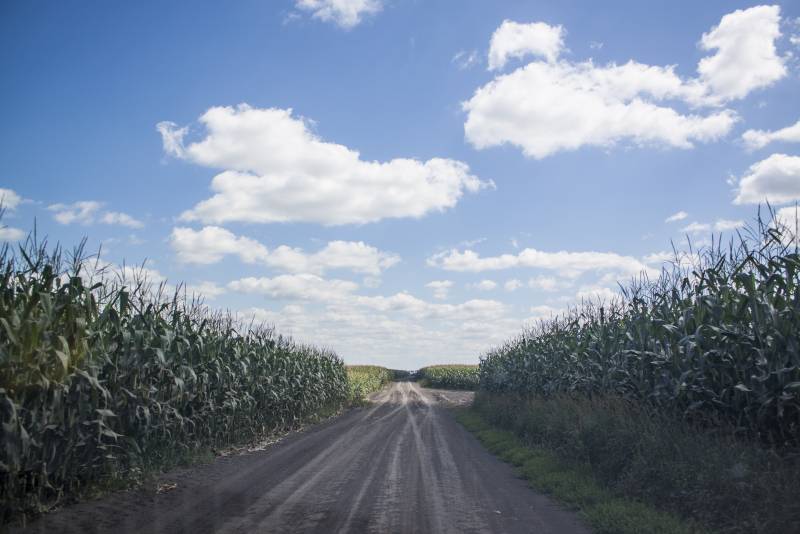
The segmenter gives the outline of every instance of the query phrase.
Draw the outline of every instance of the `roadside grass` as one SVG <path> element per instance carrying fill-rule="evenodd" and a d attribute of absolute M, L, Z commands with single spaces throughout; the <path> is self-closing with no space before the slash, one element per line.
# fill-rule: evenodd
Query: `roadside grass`
<path fill-rule="evenodd" d="M 549 495 L 578 512 L 597 534 L 704 534 L 708 531 L 671 513 L 658 510 L 651 506 L 632 499 L 619 496 L 599 484 L 588 466 L 569 466 L 560 460 L 556 454 L 543 448 L 535 448 L 528 446 L 514 434 L 491 425 L 473 408 L 454 410 L 458 421 L 468 430 L 473 433 L 490 452 L 516 467 L 518 474 L 529 482 L 532 487 Z"/>

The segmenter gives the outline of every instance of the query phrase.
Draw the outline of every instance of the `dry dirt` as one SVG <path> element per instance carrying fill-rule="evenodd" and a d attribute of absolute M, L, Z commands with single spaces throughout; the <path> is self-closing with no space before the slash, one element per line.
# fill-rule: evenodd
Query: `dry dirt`
<path fill-rule="evenodd" d="M 493 457 L 453 419 L 445 406 L 471 403 L 471 393 L 424 389 L 412 382 L 397 382 L 372 398 L 372 403 L 292 435 L 261 450 L 217 458 L 213 463 L 166 473 L 154 487 L 113 494 L 99 500 L 78 504 L 45 516 L 23 531 L 47 533 L 211 533 L 252 532 L 483 533 L 536 533 L 585 534 L 589 532 L 571 512 L 563 510 L 546 497 L 533 492 L 513 473 L 512 468 Z"/>

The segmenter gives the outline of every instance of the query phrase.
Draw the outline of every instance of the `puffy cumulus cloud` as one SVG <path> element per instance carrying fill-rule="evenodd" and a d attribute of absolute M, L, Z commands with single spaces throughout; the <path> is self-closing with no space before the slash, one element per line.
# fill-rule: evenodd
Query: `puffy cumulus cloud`
<path fill-rule="evenodd" d="M 544 320 L 551 319 L 564 314 L 567 310 L 564 308 L 556 307 L 549 305 L 538 305 L 530 308 L 529 312 L 531 315 L 526 321 L 535 323 Z"/>
<path fill-rule="evenodd" d="M 488 320 L 501 318 L 506 312 L 506 305 L 498 301 L 493 300 L 475 299 L 458 304 L 447 304 L 431 303 L 404 292 L 389 296 L 360 296 L 355 299 L 355 304 L 383 312 L 396 312 L 419 318 L 427 318 L 444 319 L 452 321 L 479 320 L 483 319 Z"/>
<path fill-rule="evenodd" d="M 65 204 L 59 203 L 50 205 L 47 209 L 54 213 L 54 219 L 61 224 L 67 225 L 72 223 L 89 224 L 93 223 L 96 213 L 102 206 L 101 202 L 93 201 L 81 201 L 70 204 Z"/>
<path fill-rule="evenodd" d="M 481 291 L 491 291 L 497 288 L 497 283 L 492 280 L 485 279 L 478 282 L 470 285 L 470 288 L 475 289 Z"/>
<path fill-rule="evenodd" d="M 774 43 L 779 36 L 780 9 L 776 6 L 761 6 L 725 15 L 717 27 L 702 36 L 701 45 L 705 50 L 716 52 L 700 61 L 697 78 L 683 79 L 675 73 L 674 66 L 652 66 L 631 60 L 623 64 L 596 65 L 591 61 L 571 62 L 550 54 L 547 61 L 536 60 L 507 74 L 501 75 L 477 90 L 462 106 L 466 112 L 465 137 L 477 149 L 509 144 L 520 147 L 526 156 L 540 159 L 562 151 L 575 150 L 584 146 L 610 147 L 624 141 L 640 146 L 660 146 L 687 149 L 698 143 L 712 142 L 726 136 L 739 118 L 735 111 L 718 107 L 731 100 L 745 97 L 750 91 L 770 85 L 786 75 L 785 59 L 776 55 Z M 675 106 L 682 102 L 695 110 L 691 112 L 681 111 Z M 705 113 L 696 110 L 702 107 L 713 108 Z"/>
<path fill-rule="evenodd" d="M 226 292 L 225 288 L 213 282 L 208 281 L 204 281 L 196 284 L 189 284 L 184 287 L 187 294 L 200 297 L 206 300 L 213 300 Z"/>
<path fill-rule="evenodd" d="M 524 24 L 508 20 L 504 20 L 502 24 L 496 29 L 491 38 L 488 59 L 488 66 L 491 71 L 503 68 L 509 59 L 520 59 L 529 55 L 540 56 L 551 62 L 556 60 L 564 47 L 564 30 L 562 26 L 553 26 L 540 22 Z"/>
<path fill-rule="evenodd" d="M 751 165 L 747 174 L 738 181 L 737 193 L 734 200 L 734 204 L 757 204 L 767 201 L 774 204 L 781 204 L 800 200 L 800 157 L 781 154 L 773 154 L 765 159 Z"/>
<path fill-rule="evenodd" d="M 464 192 L 475 192 L 494 185 L 469 174 L 469 167 L 460 161 L 438 158 L 422 161 L 400 158 L 384 162 L 362 160 L 358 152 L 342 145 L 323 141 L 310 130 L 306 121 L 293 116 L 291 109 L 257 109 L 243 104 L 237 107 L 213 107 L 199 119 L 207 131 L 206 138 L 187 146 L 174 125 L 167 124 L 162 130 L 166 150 L 196 164 L 225 170 L 213 178 L 211 187 L 215 195 L 182 214 L 182 220 L 199 220 L 213 225 L 231 221 L 265 223 L 299 221 L 335 225 L 367 223 L 387 218 L 420 217 L 432 212 L 454 207 Z"/>
<path fill-rule="evenodd" d="M 236 235 L 228 230 L 215 226 L 207 226 L 200 230 L 183 227 L 174 228 L 170 237 L 170 243 L 179 260 L 187 263 L 210 264 L 218 262 L 226 255 L 237 256 L 246 263 L 260 263 L 278 269 L 291 272 L 321 274 L 330 269 L 348 269 L 355 272 L 373 275 L 380 275 L 382 271 L 400 262 L 399 256 L 379 250 L 362 242 L 332 241 L 319 251 L 309 254 L 300 249 L 282 245 L 271 251 L 265 246 L 256 240 Z"/>
<path fill-rule="evenodd" d="M 105 212 L 100 218 L 100 222 L 106 224 L 123 226 L 136 229 L 142 228 L 145 226 L 142 222 L 127 214 L 122 212 Z"/>
<path fill-rule="evenodd" d="M 798 240 L 800 237 L 800 233 L 798 233 L 798 228 L 800 228 L 800 209 L 796 206 L 789 206 L 778 210 L 775 214 L 773 223 L 782 229 L 784 233 L 783 237 L 787 243 L 794 243 L 795 247 L 799 245 Z"/>
<path fill-rule="evenodd" d="M 681 231 L 690 234 L 699 234 L 708 233 L 712 231 L 717 232 L 723 232 L 735 230 L 745 226 L 745 222 L 741 220 L 718 219 L 713 223 L 703 223 L 695 221 L 682 228 Z M 670 253 L 673 257 L 674 257 L 674 253 Z M 648 263 L 653 263 L 650 261 L 645 261 Z"/>
<path fill-rule="evenodd" d="M 0 207 L 5 210 L 12 211 L 16 209 L 19 204 L 23 202 L 23 198 L 14 191 L 10 189 L 4 188 L 0 188 Z"/>
<path fill-rule="evenodd" d="M 568 281 L 550 276 L 538 276 L 528 280 L 528 287 L 534 289 L 546 292 L 555 292 L 571 286 L 572 284 Z"/>
<path fill-rule="evenodd" d="M 47 209 L 55 214 L 53 216 L 58 223 L 65 225 L 74 224 L 79 224 L 88 225 L 97 222 L 104 224 L 125 226 L 131 228 L 142 228 L 144 225 L 141 221 L 125 213 L 109 211 L 100 213 L 103 203 L 95 201 L 79 201 L 69 204 L 58 203 L 48 206 Z"/>
<path fill-rule="evenodd" d="M 427 260 L 428 265 L 450 271 L 473 272 L 480 272 L 516 268 L 538 268 L 558 271 L 560 276 L 574 277 L 590 271 L 612 271 L 628 275 L 636 275 L 647 270 L 646 265 L 635 258 L 614 253 L 594 252 L 544 252 L 529 247 L 516 254 L 507 254 L 491 257 L 483 257 L 471 250 L 460 251 L 453 249 L 434 255 Z"/>
<path fill-rule="evenodd" d="M 695 221 L 682 228 L 681 232 L 694 234 L 701 233 L 707 233 L 711 231 L 711 225 L 707 223 L 702 223 Z"/>
<path fill-rule="evenodd" d="M 237 255 L 244 263 L 253 263 L 266 260 L 269 254 L 267 248 L 257 241 L 246 237 L 239 237 L 224 228 L 213 226 L 207 226 L 198 231 L 185 227 L 177 227 L 173 229 L 169 239 L 170 244 L 177 256 L 179 261 L 186 263 L 205 264 L 211 264 L 221 261 L 225 255 Z"/>
<path fill-rule="evenodd" d="M 278 247 L 267 261 L 270 265 L 292 271 L 321 272 L 332 269 L 348 269 L 356 272 L 374 275 L 379 275 L 382 271 L 391 267 L 400 261 L 400 257 L 394 254 L 381 251 L 362 242 L 351 242 L 338 240 L 329 242 L 324 248 L 313 254 L 304 254 L 301 249 L 290 249 L 284 246 Z M 284 261 L 282 250 L 288 250 Z"/>
<path fill-rule="evenodd" d="M 784 142 L 800 142 L 800 120 L 795 124 L 775 131 L 755 130 L 751 129 L 744 132 L 742 138 L 748 148 L 754 150 L 762 148 L 775 141 Z"/>
<path fill-rule="evenodd" d="M 504 283 L 504 287 L 505 291 L 511 292 L 515 291 L 523 286 L 523 284 L 520 280 L 516 279 L 510 279 Z"/>
<path fill-rule="evenodd" d="M 721 232 L 730 231 L 742 228 L 745 226 L 745 222 L 741 220 L 718 219 L 714 224 L 714 230 L 717 232 Z"/>
<path fill-rule="evenodd" d="M 688 217 L 688 213 L 684 211 L 679 211 L 672 215 L 671 215 L 665 219 L 666 224 L 667 223 L 680 221 L 685 219 Z"/>
<path fill-rule="evenodd" d="M 587 301 L 594 302 L 601 302 L 608 303 L 620 299 L 620 292 L 605 286 L 591 285 L 586 286 L 582 286 L 574 296 L 574 300 L 578 302 L 583 302 Z"/>
<path fill-rule="evenodd" d="M 311 13 L 313 18 L 326 22 L 331 22 L 344 29 L 351 29 L 358 25 L 368 16 L 376 14 L 383 9 L 383 0 L 295 0 L 296 9 Z"/>
<path fill-rule="evenodd" d="M 27 235 L 27 233 L 20 229 L 12 227 L 4 226 L 0 226 L 0 242 L 7 242 L 18 241 L 24 239 Z"/>
<path fill-rule="evenodd" d="M 479 149 L 508 144 L 520 147 L 526 156 L 540 159 L 564 150 L 574 150 L 586 145 L 604 147 L 612 146 L 622 140 L 629 140 L 638 145 L 661 145 L 680 148 L 691 148 L 695 142 L 710 142 L 727 134 L 738 118 L 732 110 L 722 110 L 705 116 L 694 114 L 683 115 L 671 107 L 657 105 L 652 100 L 678 96 L 682 91 L 682 84 L 671 68 L 652 67 L 631 61 L 623 65 L 595 66 L 591 61 L 577 64 L 533 62 L 509 74 L 501 76 L 479 89 L 463 106 L 468 115 L 465 125 L 466 140 Z"/>
<path fill-rule="evenodd" d="M 435 280 L 437 281 L 432 281 L 426 284 L 425 287 L 432 289 L 434 298 L 442 300 L 448 297 L 449 290 L 453 287 L 454 283 L 449 280 Z"/>
<path fill-rule="evenodd" d="M 228 289 L 259 293 L 271 298 L 289 301 L 282 309 L 252 308 L 241 311 L 240 315 L 246 323 L 249 317 L 274 325 L 278 331 L 304 341 L 333 348 L 350 363 L 365 361 L 397 368 L 416 368 L 446 358 L 453 361 L 477 357 L 491 347 L 504 341 L 522 328 L 524 318 L 514 316 L 511 308 L 496 300 L 474 299 L 452 304 L 432 302 L 405 292 L 372 296 L 356 294 L 355 287 L 339 281 L 295 275 L 293 281 L 286 278 L 239 280 L 228 285 Z M 447 287 L 447 280 L 440 280 L 439 287 Z"/>
<path fill-rule="evenodd" d="M 476 363 L 479 355 L 518 332 L 522 326 L 522 321 L 511 317 L 491 317 L 456 321 L 440 320 L 432 317 L 418 318 L 406 313 L 381 312 L 364 306 L 335 304 L 318 309 L 311 305 L 302 306 L 288 305 L 280 309 L 252 308 L 240 311 L 244 321 L 251 317 L 275 326 L 278 332 L 291 335 L 296 339 L 334 348 L 349 364 L 362 363 L 380 364 L 391 368 L 414 369 L 444 360 L 465 363 Z"/>
<path fill-rule="evenodd" d="M 700 44 L 702 49 L 717 52 L 713 55 L 702 59 L 698 66 L 701 83 L 706 87 L 709 94 L 719 101 L 743 98 L 755 89 L 766 87 L 786 76 L 785 59 L 776 54 L 775 40 L 780 36 L 780 6 L 758 6 L 742 10 L 737 10 L 722 17 L 720 24 L 707 33 L 703 34 Z"/>
<path fill-rule="evenodd" d="M 230 282 L 227 286 L 229 290 L 242 293 L 263 295 L 274 299 L 287 300 L 331 301 L 339 299 L 355 291 L 359 287 L 356 283 L 348 281 L 335 279 L 325 279 L 316 275 L 303 273 L 301 274 L 282 275 L 271 278 L 265 277 L 248 277 Z"/>

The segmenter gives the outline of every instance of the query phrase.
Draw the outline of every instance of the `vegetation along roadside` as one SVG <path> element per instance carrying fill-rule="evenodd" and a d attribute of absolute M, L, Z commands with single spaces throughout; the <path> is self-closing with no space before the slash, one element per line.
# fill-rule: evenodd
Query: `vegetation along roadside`
<path fill-rule="evenodd" d="M 418 376 L 423 387 L 450 389 L 455 389 L 474 390 L 478 387 L 479 379 L 478 365 L 454 364 L 447 364 L 424 367 L 419 370 Z"/>
<path fill-rule="evenodd" d="M 3 504 L 0 522 L 30 515 L 95 489 L 130 484 L 149 472 L 164 469 L 214 450 L 285 431 L 312 419 L 331 415 L 348 404 L 352 390 L 344 364 L 334 352 L 293 342 L 267 327 L 243 324 L 237 317 L 216 313 L 164 285 L 153 287 L 141 276 L 126 277 L 98 269 L 95 261 L 85 256 L 81 245 L 68 255 L 58 246 L 50 248 L 32 236 L 16 250 L 5 246 L 0 251 L 0 418 L 4 448 L 0 448 L 0 500 Z"/>
<path fill-rule="evenodd" d="M 513 439 L 580 473 L 585 471 L 604 492 L 639 501 L 712 531 L 742 533 L 786 532 L 786 526 L 800 524 L 800 502 L 796 499 L 800 478 L 800 259 L 796 237 L 786 227 L 760 220 L 727 246 L 717 242 L 705 249 L 681 255 L 654 281 L 643 278 L 624 287 L 621 299 L 606 304 L 587 303 L 559 317 L 545 321 L 485 355 L 480 365 L 480 384 L 472 415 L 509 434 L 486 433 L 504 442 Z M 587 497 L 565 497 L 594 517 L 593 488 Z M 544 472 L 535 475 L 534 483 L 558 496 L 564 492 L 549 483 Z"/>

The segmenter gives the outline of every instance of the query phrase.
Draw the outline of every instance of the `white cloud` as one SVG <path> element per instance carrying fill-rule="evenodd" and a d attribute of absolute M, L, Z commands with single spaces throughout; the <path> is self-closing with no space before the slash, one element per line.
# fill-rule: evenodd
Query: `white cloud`
<path fill-rule="evenodd" d="M 460 304 L 437 304 L 426 302 L 407 293 L 402 292 L 387 297 L 383 296 L 368 297 L 364 296 L 357 297 L 354 301 L 356 304 L 382 312 L 397 312 L 419 318 L 425 318 L 444 319 L 452 321 L 477 320 L 491 320 L 501 317 L 506 311 L 505 305 L 499 301 L 478 299 L 470 300 Z"/>
<path fill-rule="evenodd" d="M 534 62 L 497 78 L 480 89 L 462 106 L 468 114 L 465 126 L 466 139 L 478 149 L 508 144 L 520 147 L 526 156 L 540 159 L 564 150 L 574 150 L 584 146 L 610 147 L 626 139 L 637 145 L 657 145 L 680 148 L 691 148 L 695 142 L 715 141 L 727 134 L 737 119 L 735 111 L 723 110 L 704 116 L 695 114 L 683 115 L 670 107 L 657 105 L 653 101 L 681 96 L 687 89 L 671 68 L 654 67 L 631 61 L 623 65 L 595 66 L 591 61 L 577 64 Z"/>
<path fill-rule="evenodd" d="M 620 298 L 619 292 L 604 286 L 582 286 L 574 297 L 577 302 L 585 301 L 610 303 Z"/>
<path fill-rule="evenodd" d="M 732 231 L 744 227 L 745 225 L 744 221 L 740 220 L 734 220 L 718 219 L 714 224 L 714 230 L 717 232 Z"/>
<path fill-rule="evenodd" d="M 750 166 L 748 173 L 738 181 L 737 195 L 734 201 L 735 204 L 756 204 L 768 201 L 774 204 L 781 204 L 800 200 L 800 157 L 781 154 L 774 154 Z"/>
<path fill-rule="evenodd" d="M 98 213 L 103 205 L 101 202 L 93 201 L 79 201 L 71 204 L 65 204 L 61 203 L 53 204 L 47 207 L 48 210 L 54 213 L 53 217 L 60 224 L 67 225 L 75 223 L 85 225 L 89 225 L 99 221 L 104 224 L 125 226 L 131 228 L 141 228 L 145 225 L 140 221 L 125 213 L 119 212 L 108 212 Z"/>
<path fill-rule="evenodd" d="M 70 204 L 63 204 L 59 203 L 48 206 L 48 210 L 54 212 L 54 219 L 61 224 L 67 225 L 72 223 L 91 224 L 94 220 L 96 212 L 101 208 L 102 204 L 95 201 L 81 201 Z"/>
<path fill-rule="evenodd" d="M 707 223 L 701 223 L 695 221 L 681 229 L 681 232 L 694 234 L 701 233 L 707 233 L 711 231 L 711 225 Z"/>
<path fill-rule="evenodd" d="M 686 219 L 688 217 L 688 213 L 684 211 L 680 211 L 665 219 L 666 224 L 667 223 L 679 221 Z"/>
<path fill-rule="evenodd" d="M 469 286 L 472 288 L 481 291 L 491 291 L 497 288 L 497 282 L 490 280 L 486 279 Z"/>
<path fill-rule="evenodd" d="M 226 289 L 213 282 L 207 281 L 196 284 L 190 284 L 185 287 L 187 294 L 201 297 L 206 300 L 212 300 L 225 293 Z"/>
<path fill-rule="evenodd" d="M 715 232 L 723 232 L 735 230 L 744 227 L 745 225 L 744 221 L 738 220 L 718 219 L 713 224 L 707 223 L 693 222 L 681 229 L 681 232 L 693 234 L 700 234 L 709 233 L 713 230 Z M 670 259 L 674 259 L 674 253 L 669 253 Z M 648 263 L 653 263 L 653 261 L 647 261 L 647 257 L 645 260 Z M 654 257 L 650 259 L 657 260 L 658 258 L 654 256 Z"/>
<path fill-rule="evenodd" d="M 520 59 L 529 55 L 540 56 L 551 62 L 555 61 L 564 47 L 564 30 L 562 26 L 553 26 L 540 22 L 524 24 L 508 20 L 504 20 L 502 24 L 496 29 L 491 38 L 488 58 L 489 70 L 495 70 L 503 68 L 507 61 L 513 58 Z"/>
<path fill-rule="evenodd" d="M 105 212 L 100 219 L 100 222 L 105 224 L 125 226 L 131 228 L 141 228 L 145 225 L 140 221 L 125 213 L 119 212 Z"/>
<path fill-rule="evenodd" d="M 699 143 L 715 141 L 727 135 L 739 116 L 731 109 L 718 109 L 719 105 L 734 99 L 742 98 L 755 89 L 768 86 L 786 75 L 785 60 L 775 54 L 774 42 L 779 36 L 778 25 L 780 14 L 778 6 L 761 6 L 725 15 L 717 27 L 702 36 L 701 47 L 716 53 L 703 59 L 698 66 L 698 78 L 683 79 L 675 73 L 675 66 L 651 66 L 631 60 L 623 64 L 595 65 L 592 61 L 572 62 L 549 55 L 549 61 L 534 61 L 481 87 L 462 105 L 467 114 L 464 137 L 477 149 L 509 144 L 519 147 L 526 156 L 540 159 L 562 151 L 575 150 L 584 146 L 611 147 L 624 141 L 639 146 L 659 146 L 687 149 Z M 681 100 L 691 108 L 712 107 L 708 113 L 684 113 L 675 107 Z M 490 52 L 490 66 L 502 64 L 503 54 L 497 54 L 494 63 Z"/>
<path fill-rule="evenodd" d="M 166 282 L 167 278 L 155 268 L 142 265 L 130 265 L 116 266 L 108 264 L 107 268 L 108 270 L 103 273 L 104 277 L 115 281 L 125 285 L 135 285 L 139 282 L 143 282 L 145 285 L 150 284 L 157 286 Z M 169 288 L 170 293 L 173 288 Z"/>
<path fill-rule="evenodd" d="M 530 308 L 531 317 L 528 318 L 528 322 L 537 322 L 541 320 L 546 320 L 554 318 L 566 312 L 566 310 L 562 308 L 558 308 L 548 305 L 538 305 Z"/>
<path fill-rule="evenodd" d="M 245 237 L 239 237 L 226 229 L 214 226 L 207 226 L 198 231 L 184 227 L 174 228 L 170 237 L 170 243 L 179 260 L 186 263 L 210 264 L 218 262 L 226 255 L 235 255 L 246 263 L 260 263 L 278 269 L 291 272 L 321 274 L 330 269 L 348 269 L 355 272 L 373 275 L 380 275 L 382 271 L 393 266 L 400 261 L 399 256 L 379 250 L 362 242 L 332 241 L 316 253 L 308 254 L 301 249 L 282 245 L 271 251 L 258 241 Z"/>
<path fill-rule="evenodd" d="M 6 210 L 11 211 L 15 210 L 18 205 L 23 201 L 22 197 L 18 195 L 15 191 L 5 188 L 0 188 L 0 207 Z"/>
<path fill-rule="evenodd" d="M 295 0 L 295 8 L 311 13 L 313 18 L 326 22 L 331 22 L 344 29 L 352 29 L 363 21 L 366 16 L 373 15 L 381 11 L 383 7 L 383 0 Z"/>
<path fill-rule="evenodd" d="M 449 291 L 452 287 L 454 285 L 452 281 L 448 280 L 435 280 L 437 281 L 432 281 L 425 285 L 425 287 L 432 289 L 434 298 L 439 299 L 447 299 Z"/>
<path fill-rule="evenodd" d="M 207 226 L 198 231 L 185 227 L 175 227 L 170 236 L 170 243 L 179 260 L 184 263 L 211 264 L 221 261 L 225 255 L 236 255 L 245 263 L 264 262 L 269 254 L 267 248 L 257 241 L 246 237 L 238 237 L 231 232 L 223 228 L 215 226 Z"/>
<path fill-rule="evenodd" d="M 349 281 L 333 279 L 325 279 L 312 274 L 301 274 L 281 275 L 273 278 L 263 277 L 259 278 L 249 277 L 233 281 L 228 284 L 227 288 L 232 291 L 250 294 L 261 294 L 275 299 L 292 300 L 330 301 L 339 299 L 351 293 L 357 289 L 358 285 Z"/>
<path fill-rule="evenodd" d="M 520 280 L 516 279 L 512 279 L 507 281 L 506 281 L 504 285 L 504 289 L 509 292 L 511 292 L 515 291 L 523 286 L 523 284 Z"/>
<path fill-rule="evenodd" d="M 530 279 L 528 282 L 528 287 L 546 292 L 553 292 L 558 291 L 566 287 L 569 287 L 570 283 L 551 276 L 538 276 Z"/>
<path fill-rule="evenodd" d="M 169 121 L 163 121 L 156 124 L 156 130 L 162 135 L 162 142 L 164 151 L 168 154 L 175 157 L 182 157 L 184 152 L 183 144 L 183 140 L 188 132 L 188 127 L 179 128 L 176 123 Z"/>
<path fill-rule="evenodd" d="M 788 243 L 794 242 L 795 246 L 798 246 L 798 238 L 800 238 L 798 234 L 798 228 L 800 225 L 800 211 L 797 206 L 789 206 L 776 211 L 774 220 L 775 224 L 779 226 L 786 232 L 784 235 L 785 241 Z"/>
<path fill-rule="evenodd" d="M 451 62 L 457 65 L 460 70 L 466 70 L 472 68 L 480 62 L 480 58 L 478 52 L 474 50 L 468 52 L 463 50 L 461 50 L 454 55 Z"/>
<path fill-rule="evenodd" d="M 428 265 L 450 271 L 479 272 L 516 268 L 538 268 L 558 271 L 558 275 L 572 277 L 591 271 L 612 271 L 630 275 L 636 275 L 646 270 L 646 266 L 635 258 L 612 253 L 592 252 L 546 252 L 527 247 L 517 254 L 505 254 L 498 256 L 481 258 L 479 254 L 471 250 L 460 251 L 453 249 L 434 255 L 427 260 Z"/>
<path fill-rule="evenodd" d="M 714 55 L 702 59 L 698 66 L 701 82 L 717 100 L 722 101 L 743 98 L 755 89 L 766 87 L 787 75 L 785 60 L 776 54 L 775 41 L 780 35 L 780 6 L 758 6 L 743 10 L 737 10 L 722 17 L 719 25 L 703 35 L 700 44 L 701 48 L 708 51 L 717 50 Z"/>
<path fill-rule="evenodd" d="M 291 109 L 256 109 L 243 104 L 237 107 L 217 107 L 209 109 L 200 119 L 208 132 L 204 140 L 184 146 L 182 142 L 177 152 L 182 158 L 204 166 L 227 169 L 214 177 L 211 187 L 215 195 L 182 214 L 182 220 L 198 220 L 213 224 L 235 221 L 266 223 L 298 221 L 335 225 L 368 223 L 387 218 L 417 217 L 454 207 L 464 192 L 475 192 L 494 185 L 469 174 L 468 165 L 455 160 L 436 158 L 423 162 L 414 159 L 400 158 L 384 162 L 362 160 L 359 153 L 342 145 L 323 141 L 310 130 L 306 121 L 293 116 Z M 170 151 L 175 125 L 164 127 L 165 149 Z"/>
<path fill-rule="evenodd" d="M 644 262 L 650 265 L 654 265 L 661 266 L 662 264 L 672 262 L 675 258 L 675 251 L 661 251 L 659 252 L 652 253 L 642 258 Z"/>
<path fill-rule="evenodd" d="M 6 226 L 0 226 L 0 242 L 5 242 L 18 241 L 24 239 L 27 235 L 27 233 L 20 229 Z"/>
<path fill-rule="evenodd" d="M 746 131 L 741 137 L 749 149 L 753 150 L 762 148 L 774 141 L 787 142 L 800 142 L 800 120 L 795 124 L 775 131 L 755 130 L 751 129 Z"/>

